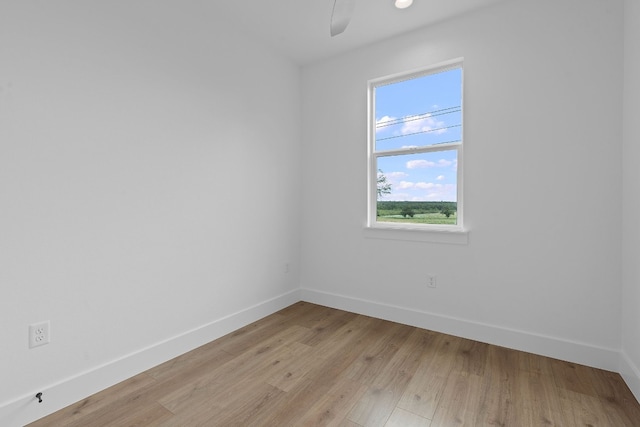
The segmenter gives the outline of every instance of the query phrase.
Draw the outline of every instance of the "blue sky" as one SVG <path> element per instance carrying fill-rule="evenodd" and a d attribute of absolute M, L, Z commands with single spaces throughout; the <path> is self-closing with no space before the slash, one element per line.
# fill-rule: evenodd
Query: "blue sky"
<path fill-rule="evenodd" d="M 460 109 L 462 92 L 461 81 L 462 69 L 455 69 L 376 88 L 376 151 L 381 151 L 409 147 L 420 147 L 461 140 L 462 126 Z M 377 168 L 382 170 L 391 186 L 392 193 L 379 200 L 438 201 L 456 201 L 457 185 L 457 150 L 447 150 L 427 153 L 384 157 L 379 158 Z"/>

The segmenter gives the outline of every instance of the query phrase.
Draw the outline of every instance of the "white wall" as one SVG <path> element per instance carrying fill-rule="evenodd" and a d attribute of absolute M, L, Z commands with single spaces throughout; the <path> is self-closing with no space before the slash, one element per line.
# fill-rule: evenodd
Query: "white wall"
<path fill-rule="evenodd" d="M 620 171 L 622 127 L 622 3 L 602 0 L 547 0 L 532 2 L 508 2 L 303 68 L 303 150 L 304 170 L 302 272 L 303 297 L 318 302 L 490 342 L 616 370 L 620 345 L 621 276 Z M 366 210 L 366 80 L 426 66 L 464 56 L 465 84 L 465 220 L 470 232 L 467 246 L 365 238 L 363 232 Z M 438 275 L 438 289 L 426 288 L 426 274 Z"/>
<path fill-rule="evenodd" d="M 622 348 L 623 356 L 621 366 L 621 373 L 634 393 L 640 400 L 640 227 L 638 221 L 640 217 L 640 130 L 637 117 L 640 116 L 640 68 L 640 3 L 636 0 L 625 0 L 625 39 L 624 115 L 623 170 L 623 287 Z"/>
<path fill-rule="evenodd" d="M 205 9 L 178 9 L 168 0 L 131 4 L 11 1 L 0 4 L 0 376 L 0 425 L 21 425 L 105 386 L 297 299 L 299 252 L 303 254 L 300 282 L 305 299 L 615 370 L 619 347 L 623 346 L 623 374 L 638 396 L 640 355 L 640 274 L 636 260 L 640 249 L 637 127 L 633 120 L 638 111 L 638 5 L 636 0 L 625 0 L 625 126 L 622 134 L 622 2 L 595 0 L 509 2 L 304 68 L 301 89 L 298 68 L 231 29 Z M 465 171 L 468 245 L 451 245 L 365 238 L 366 80 L 465 56 Z M 48 318 L 52 323 L 52 344 L 27 350 L 27 325 Z M 425 274 L 438 274 L 439 289 L 426 289 Z M 303 169 L 299 167 L 299 119 L 303 120 Z M 45 390 L 45 404 L 36 405 L 32 394 Z M 300 176 L 305 186 L 301 209 L 299 196 Z M 617 211 L 624 197 L 624 226 Z M 298 108 L 301 90 L 304 95 L 302 116 Z M 619 165 L 624 150 L 624 181 Z M 286 261 L 294 268 L 285 275 Z"/>
<path fill-rule="evenodd" d="M 215 337 L 298 299 L 299 214 L 300 96 L 299 68 L 255 41 L 228 30 L 222 21 L 194 2 L 182 9 L 169 1 L 107 2 L 53 2 L 11 1 L 0 4 L 0 332 L 0 425 L 16 425 L 41 415 L 118 378 Z M 63 385 L 88 372 L 102 369 L 141 351 L 135 364 L 90 380 L 85 388 L 59 392 Z M 28 324 L 50 319 L 52 343 L 35 349 L 27 349 Z M 178 347 L 154 352 L 150 348 L 191 333 Z M 240 319 L 218 328 L 206 329 L 229 316 Z M 46 402 L 38 406 L 32 396 L 44 389 Z"/>

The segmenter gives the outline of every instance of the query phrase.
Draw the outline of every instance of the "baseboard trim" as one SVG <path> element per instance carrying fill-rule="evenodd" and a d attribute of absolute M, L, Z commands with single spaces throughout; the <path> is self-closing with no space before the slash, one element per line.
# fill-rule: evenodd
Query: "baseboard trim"
<path fill-rule="evenodd" d="M 480 323 L 465 319 L 441 315 L 347 296 L 308 289 L 301 289 L 302 300 L 313 303 L 418 327 L 491 344 L 541 355 L 610 371 L 618 372 L 620 361 L 620 351 L 591 345 L 499 326 Z"/>
<path fill-rule="evenodd" d="M 30 394 L 0 405 L 0 426 L 19 427 L 32 422 L 179 355 L 187 352 L 299 301 L 304 301 L 466 338 L 620 373 L 636 398 L 640 401 L 640 370 L 624 352 L 498 326 L 474 322 L 470 320 L 421 311 L 338 294 L 328 293 L 304 288 L 297 289 L 257 304 L 118 359 L 34 391 Z M 40 391 L 44 393 L 44 403 L 38 404 L 34 395 Z"/>
<path fill-rule="evenodd" d="M 0 425 L 10 427 L 19 427 L 41 418 L 157 365 L 196 348 L 260 319 L 301 300 L 300 290 L 296 289 L 221 318 L 148 347 L 56 383 L 44 386 L 30 394 L 0 405 Z M 43 403 L 38 403 L 34 395 L 38 392 L 43 392 Z"/>
<path fill-rule="evenodd" d="M 619 370 L 620 374 L 638 401 L 640 402 L 640 369 L 623 350 L 620 356 L 620 365 Z"/>

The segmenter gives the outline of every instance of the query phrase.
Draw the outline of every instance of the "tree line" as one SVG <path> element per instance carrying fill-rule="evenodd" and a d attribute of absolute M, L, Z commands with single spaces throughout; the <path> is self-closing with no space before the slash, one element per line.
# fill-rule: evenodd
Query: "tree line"
<path fill-rule="evenodd" d="M 377 212 L 378 216 L 401 215 L 405 217 L 412 217 L 416 214 L 437 213 L 441 213 L 447 217 L 455 214 L 457 210 L 457 203 L 448 201 L 377 201 Z"/>

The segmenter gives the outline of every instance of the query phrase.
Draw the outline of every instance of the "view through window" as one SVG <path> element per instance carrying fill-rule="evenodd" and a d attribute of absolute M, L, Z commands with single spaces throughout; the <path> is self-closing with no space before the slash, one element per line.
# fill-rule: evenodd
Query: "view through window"
<path fill-rule="evenodd" d="M 369 225 L 426 228 L 449 228 L 462 226 L 461 174 L 462 134 L 462 61 L 451 63 L 408 75 L 390 77 L 369 82 L 370 117 L 369 148 Z"/>

